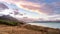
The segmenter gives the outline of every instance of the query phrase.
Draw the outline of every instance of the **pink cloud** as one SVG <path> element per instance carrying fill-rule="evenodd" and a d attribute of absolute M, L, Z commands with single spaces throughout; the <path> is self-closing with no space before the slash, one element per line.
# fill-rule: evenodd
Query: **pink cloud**
<path fill-rule="evenodd" d="M 3 0 L 6 2 L 14 3 L 15 4 L 21 8 L 27 10 L 31 10 L 35 12 L 47 14 L 48 15 L 49 14 L 53 14 L 54 12 L 54 8 L 55 10 L 54 6 L 60 6 L 60 2 L 58 2 L 54 3 L 56 2 L 52 3 L 54 5 L 49 5 L 45 3 L 39 4 L 40 3 L 30 2 L 26 0 Z M 37 1 L 38 0 L 36 0 L 36 1 Z"/>

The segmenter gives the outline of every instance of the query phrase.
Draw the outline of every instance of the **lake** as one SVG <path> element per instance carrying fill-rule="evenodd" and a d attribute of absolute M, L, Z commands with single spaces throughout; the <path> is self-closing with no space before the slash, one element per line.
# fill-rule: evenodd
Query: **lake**
<path fill-rule="evenodd" d="M 40 26 L 48 27 L 53 28 L 59 28 L 60 30 L 60 23 L 28 23 L 28 24 Z"/>

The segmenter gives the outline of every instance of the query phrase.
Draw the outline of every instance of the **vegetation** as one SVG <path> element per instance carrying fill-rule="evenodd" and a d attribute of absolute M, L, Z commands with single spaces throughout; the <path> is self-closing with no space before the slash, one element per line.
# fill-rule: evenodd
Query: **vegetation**
<path fill-rule="evenodd" d="M 13 26 L 17 25 L 19 23 L 12 21 L 10 21 L 6 20 L 8 21 L 4 20 L 0 20 L 0 24 L 12 25 Z"/>

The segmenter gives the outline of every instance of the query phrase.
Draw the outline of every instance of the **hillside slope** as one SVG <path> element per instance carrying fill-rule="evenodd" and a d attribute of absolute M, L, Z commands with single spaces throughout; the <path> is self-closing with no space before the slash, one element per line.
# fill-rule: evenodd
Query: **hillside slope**
<path fill-rule="evenodd" d="M 4 16 L 0 16 L 0 24 L 12 25 L 24 24 L 22 23 L 24 22 L 19 21 L 15 18 L 8 15 L 2 15 Z"/>
<path fill-rule="evenodd" d="M 45 27 L 32 25 L 27 24 L 29 25 L 24 25 L 14 26 L 2 25 L 0 23 L 0 34 L 60 34 L 60 29 L 56 29 Z"/>

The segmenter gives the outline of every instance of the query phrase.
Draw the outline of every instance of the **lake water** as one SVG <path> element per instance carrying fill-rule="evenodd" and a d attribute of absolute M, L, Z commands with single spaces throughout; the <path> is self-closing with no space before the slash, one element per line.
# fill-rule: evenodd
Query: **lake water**
<path fill-rule="evenodd" d="M 48 27 L 55 28 L 59 28 L 60 30 L 60 23 L 28 23 L 28 24 L 40 26 Z"/>

